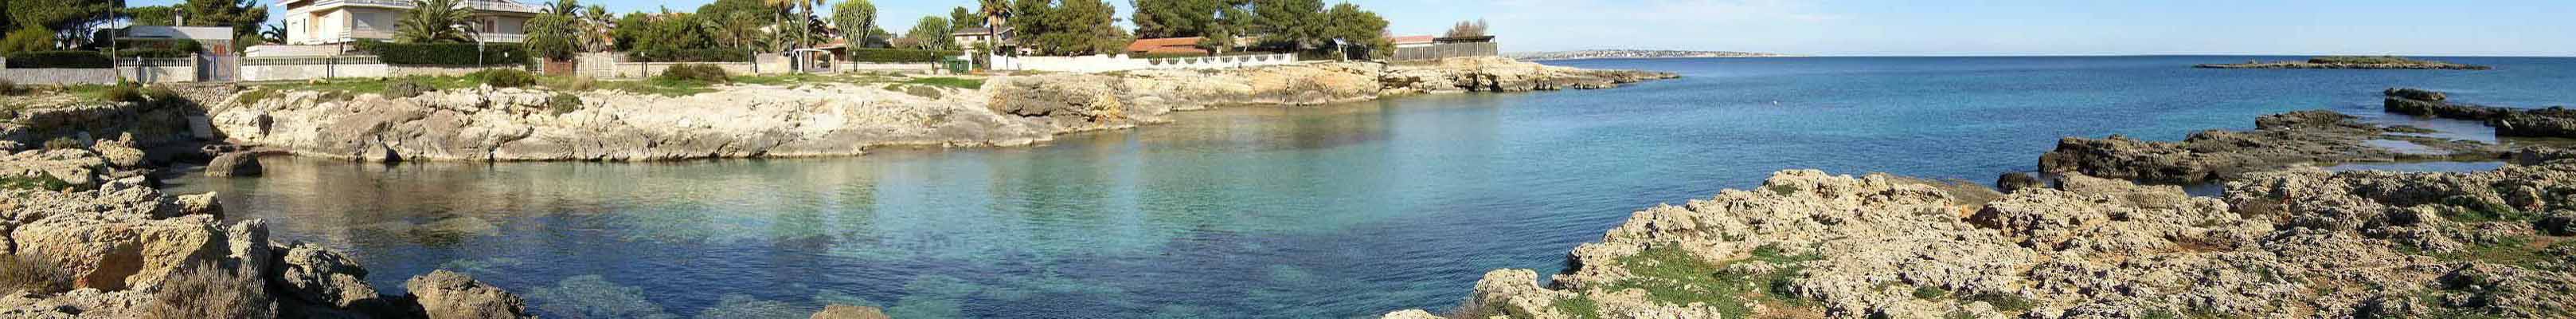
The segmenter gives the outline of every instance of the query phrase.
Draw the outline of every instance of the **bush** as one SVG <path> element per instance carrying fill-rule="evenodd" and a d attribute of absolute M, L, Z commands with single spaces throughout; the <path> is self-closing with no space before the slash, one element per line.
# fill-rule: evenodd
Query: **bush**
<path fill-rule="evenodd" d="M 249 268 L 226 270 L 213 263 L 200 263 L 190 267 L 186 267 L 166 279 L 146 310 L 144 318 L 271 318 L 275 316 L 275 304 L 263 290 L 264 284 Z"/>
<path fill-rule="evenodd" d="M 578 110 L 583 107 L 583 101 L 577 96 L 566 93 L 558 93 L 546 99 L 546 104 L 551 113 L 555 115 L 560 115 Z"/>
<path fill-rule="evenodd" d="M 743 50 L 730 49 L 649 49 L 635 52 L 629 55 L 631 61 L 642 62 L 746 62 L 751 61 L 751 53 Z"/>
<path fill-rule="evenodd" d="M 367 41 L 361 41 L 356 46 L 359 50 L 377 55 L 380 61 L 387 64 L 418 65 L 470 66 L 481 65 L 507 65 L 528 64 L 531 58 L 523 45 L 508 43 L 488 43 L 479 45 L 474 43 L 390 43 Z M 481 52 L 479 60 L 476 52 Z"/>
<path fill-rule="evenodd" d="M 16 255 L 0 256 L 0 291 L 17 291 L 22 290 L 42 294 L 50 294 L 72 290 L 73 277 L 60 266 L 32 254 L 22 252 Z"/>
<path fill-rule="evenodd" d="M 262 88 L 243 92 L 233 98 L 236 105 L 252 105 L 276 96 L 279 94 L 276 90 Z"/>
<path fill-rule="evenodd" d="M 91 51 L 33 51 L 10 53 L 6 55 L 8 68 L 107 68 L 111 66 L 111 59 L 102 53 Z"/>
<path fill-rule="evenodd" d="M 385 96 L 393 98 L 405 98 L 414 97 L 424 93 L 435 91 L 438 89 L 417 79 L 411 78 L 405 78 L 392 81 L 386 85 L 384 92 Z"/>
<path fill-rule="evenodd" d="M 536 76 L 524 70 L 518 69 L 490 69 L 471 73 L 468 77 L 480 79 L 482 84 L 498 87 L 522 87 L 535 84 L 537 80 Z"/>
<path fill-rule="evenodd" d="M 855 49 L 848 49 L 849 60 L 863 62 L 902 63 L 936 62 L 948 57 L 960 56 L 962 51 L 930 50 L 895 49 Z"/>
<path fill-rule="evenodd" d="M 709 64 L 680 64 L 669 67 L 657 78 L 662 80 L 683 81 L 690 81 L 708 83 L 730 83 L 730 76 L 720 67 Z"/>
<path fill-rule="evenodd" d="M 28 93 L 25 87 L 21 87 L 12 81 L 7 79 L 0 79 L 0 95 L 19 95 Z"/>
<path fill-rule="evenodd" d="M 107 101 L 116 102 L 142 102 L 146 100 L 140 86 L 130 83 L 122 83 L 111 87 L 101 92 L 101 97 Z"/>

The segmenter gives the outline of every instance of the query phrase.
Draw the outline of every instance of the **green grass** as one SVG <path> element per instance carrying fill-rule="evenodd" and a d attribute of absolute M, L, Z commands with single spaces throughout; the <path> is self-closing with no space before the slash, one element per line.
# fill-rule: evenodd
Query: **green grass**
<path fill-rule="evenodd" d="M 0 190 L 18 190 L 23 189 L 56 191 L 69 189 L 73 186 L 67 182 L 49 175 L 39 175 L 31 176 L 22 175 L 18 176 L 0 176 Z"/>
<path fill-rule="evenodd" d="M 2036 302 L 2017 295 L 1998 293 L 1980 293 L 1961 296 L 1959 300 L 1985 302 L 1999 310 L 2013 312 L 2021 312 L 2028 311 L 2036 307 Z"/>
<path fill-rule="evenodd" d="M 1610 284 L 1607 290 L 1641 289 L 1647 293 L 1649 300 L 1676 305 L 1685 305 L 1696 302 L 1715 307 L 1728 318 L 1750 317 L 1754 303 L 1803 307 L 1807 302 L 1785 291 L 1791 279 L 1804 268 L 1801 262 L 1821 259 L 1814 254 L 1787 255 L 1784 249 L 1767 245 L 1755 249 L 1750 258 L 1730 262 L 1758 262 L 1780 266 L 1773 271 L 1762 273 L 1728 273 L 1722 265 L 1703 262 L 1681 249 L 1668 246 L 1649 247 L 1635 255 L 1621 258 L 1615 262 L 1637 277 Z"/>
<path fill-rule="evenodd" d="M 1912 293 L 1913 296 L 1920 299 L 1937 299 L 1948 295 L 1949 291 L 1937 287 L 1923 286 L 1915 289 Z"/>
<path fill-rule="evenodd" d="M 1550 307 L 1561 313 L 1580 319 L 1598 319 L 1603 317 L 1600 314 L 1599 306 L 1597 302 L 1587 297 L 1577 296 L 1573 297 L 1561 298 L 1552 301 Z"/>
<path fill-rule="evenodd" d="M 940 86 L 967 89 L 980 89 L 986 81 L 978 79 L 969 79 L 946 77 L 924 77 L 922 78 L 914 78 L 903 82 L 909 84 Z"/>
<path fill-rule="evenodd" d="M 2488 198 L 2466 195 L 2460 195 L 2442 199 L 2440 203 L 2450 206 L 2443 209 L 2441 216 L 2453 221 L 2465 223 L 2476 223 L 2506 221 L 2526 221 L 2539 216 L 2524 212 L 2504 203 Z"/>

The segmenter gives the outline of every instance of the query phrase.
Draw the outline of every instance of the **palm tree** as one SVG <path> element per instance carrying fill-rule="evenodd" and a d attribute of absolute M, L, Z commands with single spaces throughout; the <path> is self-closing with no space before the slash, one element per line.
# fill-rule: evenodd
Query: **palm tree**
<path fill-rule="evenodd" d="M 470 28 L 473 12 L 459 0 L 410 0 L 413 9 L 407 12 L 398 22 L 395 37 L 396 41 L 410 43 L 449 42 L 461 42 L 472 41 L 474 35 Z"/>
<path fill-rule="evenodd" d="M 281 24 L 266 24 L 260 34 L 261 38 L 268 43 L 275 44 L 285 44 L 287 35 L 287 32 Z"/>
<path fill-rule="evenodd" d="M 611 33 L 615 19 L 603 5 L 593 4 L 588 6 L 582 15 L 586 23 L 584 42 L 587 51 L 605 51 L 614 46 L 614 39 Z"/>
<path fill-rule="evenodd" d="M 1008 19 L 1013 15 L 1010 0 L 979 0 L 979 7 L 986 20 L 985 25 L 988 35 L 986 42 L 994 44 L 987 47 L 993 50 L 993 54 L 999 54 L 1001 47 L 999 43 L 1004 36 L 1002 31 L 1007 28 Z"/>

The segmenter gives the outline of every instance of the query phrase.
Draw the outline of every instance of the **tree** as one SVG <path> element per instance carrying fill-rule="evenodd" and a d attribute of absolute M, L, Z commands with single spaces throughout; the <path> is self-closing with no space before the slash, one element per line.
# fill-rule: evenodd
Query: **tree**
<path fill-rule="evenodd" d="M 697 8 L 695 18 L 700 19 L 699 24 L 724 47 L 746 49 L 774 49 L 780 47 L 774 40 L 784 38 L 775 37 L 762 29 L 777 25 L 777 16 L 784 10 L 768 5 L 762 0 L 717 0 Z M 778 31 L 788 31 L 779 27 Z"/>
<path fill-rule="evenodd" d="M 791 21 L 781 23 L 781 27 L 793 28 L 796 33 L 791 37 L 799 48 L 811 47 L 809 41 L 813 34 L 814 20 L 812 12 L 814 6 L 822 4 L 824 0 L 764 0 L 766 4 L 780 8 L 795 16 Z"/>
<path fill-rule="evenodd" d="M 979 15 L 963 7 L 954 7 L 949 14 L 952 29 L 958 29 L 983 27 L 984 19 Z"/>
<path fill-rule="evenodd" d="M 1216 27 L 1219 22 L 1219 13 L 1227 4 L 1219 0 L 1134 0 L 1135 11 L 1130 19 L 1137 25 L 1136 36 L 1143 38 L 1158 38 L 1202 36 L 1209 33 L 1208 29 Z"/>
<path fill-rule="evenodd" d="M 1265 45 L 1285 47 L 1292 50 L 1301 50 L 1318 48 L 1326 44 L 1327 38 L 1324 34 L 1323 3 L 1319 0 L 1255 0 L 1252 14 L 1258 22 L 1254 24 L 1259 33 L 1266 33 Z"/>
<path fill-rule="evenodd" d="M 616 18 L 601 4 L 592 4 L 585 8 L 580 16 L 584 19 L 582 42 L 584 51 L 594 52 L 610 50 L 613 46 L 614 37 L 610 26 L 614 25 Z"/>
<path fill-rule="evenodd" d="M 282 24 L 266 24 L 260 34 L 260 37 L 267 43 L 286 43 L 287 32 Z"/>
<path fill-rule="evenodd" d="M 1488 35 L 1487 30 L 1487 24 L 1482 18 L 1474 21 L 1462 21 L 1453 26 L 1443 35 L 1446 37 L 1479 37 Z"/>
<path fill-rule="evenodd" d="M 4 38 L 0 38 L 0 54 L 8 53 L 34 51 L 46 51 L 55 49 L 55 32 L 46 29 L 41 26 L 31 26 L 19 30 L 8 32 Z"/>
<path fill-rule="evenodd" d="M 236 36 L 256 36 L 260 24 L 268 20 L 268 6 L 258 4 L 260 0 L 187 0 L 179 6 L 184 14 L 185 24 L 189 26 L 231 26 Z"/>
<path fill-rule="evenodd" d="M 141 7 L 126 8 L 129 24 L 137 26 L 169 26 L 176 25 L 180 9 L 173 6 L 145 6 Z"/>
<path fill-rule="evenodd" d="M 906 34 L 905 38 L 915 41 L 915 49 L 953 49 L 954 45 L 949 36 L 951 31 L 948 19 L 937 16 L 924 16 Z"/>
<path fill-rule="evenodd" d="M 863 47 L 868 37 L 876 27 L 874 23 L 877 14 L 875 6 L 867 0 L 846 0 L 834 6 L 833 23 L 842 30 L 844 40 L 851 47 Z"/>
<path fill-rule="evenodd" d="M 547 12 L 527 21 L 523 27 L 527 37 L 524 44 L 535 54 L 551 60 L 568 60 L 575 54 L 582 51 L 581 37 L 583 32 L 582 21 L 573 15 L 579 5 L 572 0 L 557 2 Z"/>
<path fill-rule="evenodd" d="M 0 11 L 5 12 L 11 25 L 7 29 L 20 31 L 34 29 L 54 31 L 53 38 L 60 43 L 77 46 L 89 43 L 91 32 L 97 26 L 114 21 L 121 16 L 118 12 L 125 6 L 124 0 L 9 0 Z"/>
<path fill-rule="evenodd" d="M 1342 3 L 1333 7 L 1324 14 L 1327 22 L 1323 36 L 1337 41 L 1343 46 L 1355 47 L 1366 51 L 1368 58 L 1381 58 L 1393 54 L 1393 44 L 1384 37 L 1385 29 L 1389 22 L 1375 13 L 1363 10 L 1359 6 L 1348 3 Z"/>
<path fill-rule="evenodd" d="M 1062 0 L 1052 7 L 1042 1 L 1023 1 L 1017 11 L 1020 16 L 1009 24 L 1024 36 L 1019 38 L 1021 45 L 1035 48 L 1043 54 L 1054 55 L 1085 55 L 1118 52 L 1124 48 L 1130 38 L 1113 24 L 1115 20 L 1115 8 L 1100 0 Z"/>
<path fill-rule="evenodd" d="M 406 12 L 398 21 L 394 37 L 397 42 L 412 43 L 460 42 L 473 41 L 469 23 L 472 16 L 472 10 L 458 0 L 410 0 L 413 9 Z"/>

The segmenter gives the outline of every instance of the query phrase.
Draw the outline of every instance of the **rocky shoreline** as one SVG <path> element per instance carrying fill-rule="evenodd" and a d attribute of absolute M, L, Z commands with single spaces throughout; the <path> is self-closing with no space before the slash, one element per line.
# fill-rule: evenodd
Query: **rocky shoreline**
<path fill-rule="evenodd" d="M 2384 110 L 2391 113 L 2465 120 L 2478 121 L 2496 129 L 2498 136 L 2525 137 L 2576 138 L 2576 110 L 2570 110 L 2561 105 L 2538 109 L 2528 109 L 2451 103 L 2445 93 L 2411 88 L 2393 88 L 2385 91 Z"/>
<path fill-rule="evenodd" d="M 2272 62 L 2250 61 L 2244 63 L 2224 64 L 2198 64 L 2194 68 L 2223 69 L 2353 69 L 2376 70 L 2492 70 L 2490 66 L 2460 64 L 2435 61 L 2427 61 L 2393 57 L 2320 57 L 2304 61 L 2282 61 Z"/>
<path fill-rule="evenodd" d="M 2447 153 L 2410 155 L 2363 141 L 2409 137 L 2419 129 L 2357 123 L 2349 116 L 2320 110 L 2263 116 L 2253 132 L 2204 131 L 2182 142 L 2068 138 L 2040 161 L 2052 181 L 2012 173 L 2001 183 L 2006 190 L 1885 175 L 1838 176 L 1812 170 L 1780 171 L 1753 190 L 1724 190 L 1713 198 L 1640 210 L 1598 242 L 1582 244 L 1569 253 L 1569 270 L 1545 277 L 1528 269 L 1488 271 L 1451 318 L 1733 318 L 1756 317 L 1985 318 L 2169 318 L 2234 316 L 2367 318 L 2576 316 L 2576 230 L 2576 151 L 2544 146 L 2505 151 L 2502 146 L 2467 141 L 2408 139 Z M 2329 172 L 2309 164 L 2409 158 L 2512 159 L 2503 169 L 2465 173 Z M 2439 107 L 2440 96 L 2412 90 L 2390 90 L 2390 107 L 2474 115 L 2540 111 Z M 2178 186 L 2139 184 L 2130 180 L 2176 183 L 2226 181 L 2220 196 L 2194 197 Z M 1443 318 L 1426 310 L 1388 312 L 1385 318 Z"/>
<path fill-rule="evenodd" d="M 431 92 L 405 99 L 371 95 L 345 97 L 319 92 L 286 92 L 252 102 L 211 107 L 214 128 L 230 141 L 307 156 L 373 161 L 434 160 L 473 161 L 530 161 L 553 160 L 638 161 L 686 159 L 858 155 L 870 148 L 907 145 L 949 146 L 1013 146 L 1047 142 L 1056 135 L 1168 122 L 1169 112 L 1233 105 L 1306 105 L 1369 100 L 1400 95 L 1608 88 L 1634 82 L 1675 77 L 1672 73 L 1564 68 L 1499 58 L 1455 58 L 1424 64 L 1326 63 L 1220 70 L 1158 70 L 1100 74 L 1051 74 L 993 77 L 980 89 L 916 86 L 898 92 L 871 85 L 828 84 L 790 86 L 728 85 L 716 92 L 676 97 L 601 91 L 571 93 L 582 101 L 577 109 L 557 113 L 546 104 L 557 92 L 508 88 Z"/>

